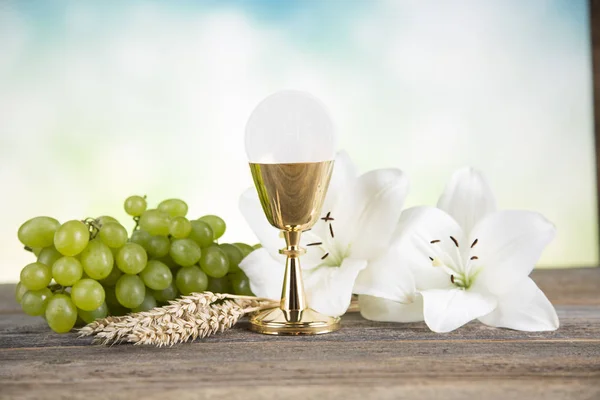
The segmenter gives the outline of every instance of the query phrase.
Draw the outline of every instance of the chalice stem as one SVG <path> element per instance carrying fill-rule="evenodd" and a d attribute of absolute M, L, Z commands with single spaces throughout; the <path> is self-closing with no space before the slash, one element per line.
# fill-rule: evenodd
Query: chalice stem
<path fill-rule="evenodd" d="M 285 273 L 280 306 L 288 321 L 292 322 L 301 320 L 301 314 L 307 307 L 299 256 L 306 251 L 300 248 L 300 239 L 301 231 L 295 230 L 285 230 L 283 232 L 287 247 L 280 252 L 287 256 Z"/>

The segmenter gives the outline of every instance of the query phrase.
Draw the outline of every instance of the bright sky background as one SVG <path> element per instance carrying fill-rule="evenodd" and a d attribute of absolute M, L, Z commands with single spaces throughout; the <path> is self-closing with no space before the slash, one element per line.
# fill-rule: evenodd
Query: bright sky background
<path fill-rule="evenodd" d="M 15 237 L 19 225 L 32 216 L 49 215 L 62 220 L 109 214 L 125 220 L 122 203 L 130 194 L 147 194 L 152 205 L 169 196 L 187 200 L 192 216 L 216 213 L 229 223 L 225 241 L 256 241 L 237 208 L 238 196 L 251 182 L 243 146 L 244 123 L 258 101 L 282 87 L 310 91 L 329 106 L 337 126 L 340 144 L 363 170 L 394 166 L 405 170 L 412 179 L 408 205 L 434 204 L 453 170 L 464 165 L 476 166 L 488 176 L 502 208 L 538 210 L 558 226 L 558 236 L 544 254 L 541 266 L 593 265 L 598 263 L 598 233 L 595 192 L 590 41 L 587 2 L 579 0 L 367 1 L 340 0 L 318 1 L 101 1 L 1 1 L 0 6 L 0 179 L 3 195 L 0 210 L 0 281 L 17 281 L 20 269 L 31 260 Z"/>

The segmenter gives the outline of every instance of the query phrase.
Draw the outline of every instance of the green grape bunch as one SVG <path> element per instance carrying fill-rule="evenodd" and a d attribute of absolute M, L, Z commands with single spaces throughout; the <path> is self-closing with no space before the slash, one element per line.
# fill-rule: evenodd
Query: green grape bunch
<path fill-rule="evenodd" d="M 179 199 L 166 199 L 153 208 L 148 208 L 146 197 L 134 195 L 127 198 L 124 203 L 125 212 L 134 219 L 131 235 L 125 226 L 110 215 L 62 222 L 47 216 L 35 217 L 22 224 L 18 231 L 19 240 L 36 258 L 22 269 L 19 282 L 16 287 L 15 298 L 25 313 L 31 316 L 42 316 L 50 328 L 57 333 L 67 333 L 77 325 L 82 325 L 110 315 L 119 316 L 133 312 L 146 311 L 158 306 L 164 305 L 182 295 L 209 290 L 214 292 L 253 296 L 248 278 L 239 267 L 240 262 L 253 251 L 254 247 L 244 243 L 218 243 L 226 230 L 226 221 L 215 215 L 205 215 L 194 220 L 188 217 L 188 204 Z"/>

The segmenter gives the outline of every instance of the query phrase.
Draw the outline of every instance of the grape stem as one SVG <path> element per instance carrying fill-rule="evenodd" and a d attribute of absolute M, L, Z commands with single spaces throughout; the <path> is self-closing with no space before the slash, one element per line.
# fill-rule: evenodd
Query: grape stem
<path fill-rule="evenodd" d="M 139 222 L 141 217 L 139 216 L 134 216 L 133 219 L 135 223 L 134 229 L 133 229 L 134 231 L 139 230 Z M 143 195 L 143 199 L 146 200 L 147 200 L 147 195 Z"/>
<path fill-rule="evenodd" d="M 133 229 L 134 231 L 139 230 L 139 226 L 140 216 L 135 216 L 137 217 L 133 217 L 133 219 L 135 223 L 134 229 Z"/>
<path fill-rule="evenodd" d="M 65 293 L 66 287 L 63 286 L 57 283 L 56 283 L 48 286 L 48 288 L 52 291 L 53 295 L 55 293 Z"/>
<path fill-rule="evenodd" d="M 27 252 L 32 252 L 33 254 L 33 250 L 32 248 L 28 246 L 24 246 L 24 250 L 29 251 Z"/>
<path fill-rule="evenodd" d="M 97 219 L 91 218 L 89 217 L 81 221 L 88 226 L 88 227 L 90 234 L 90 240 L 93 240 L 98 234 L 102 226 L 101 222 Z"/>

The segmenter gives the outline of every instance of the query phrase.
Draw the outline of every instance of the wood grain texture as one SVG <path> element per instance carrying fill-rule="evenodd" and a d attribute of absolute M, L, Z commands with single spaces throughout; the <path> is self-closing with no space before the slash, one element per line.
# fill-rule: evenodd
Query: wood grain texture
<path fill-rule="evenodd" d="M 250 333 L 245 321 L 235 329 L 214 337 L 165 349 L 127 345 L 108 347 L 90 345 L 90 339 L 51 333 L 41 319 L 26 316 L 19 312 L 12 295 L 14 285 L 0 285 L 0 398 L 40 399 L 44 398 L 61 399 L 96 398 L 129 399 L 137 397 L 148 399 L 256 398 L 267 399 L 295 398 L 308 399 L 340 398 L 349 399 L 431 399 L 435 398 L 460 399 L 470 396 L 475 399 L 600 399 L 600 268 L 534 271 L 533 277 L 556 305 L 562 326 L 557 332 L 533 333 L 491 328 L 478 323 L 472 323 L 452 333 L 440 335 L 429 331 L 423 323 L 400 324 L 369 322 L 355 313 L 344 316 L 342 330 L 328 335 L 309 337 L 276 337 Z"/>

